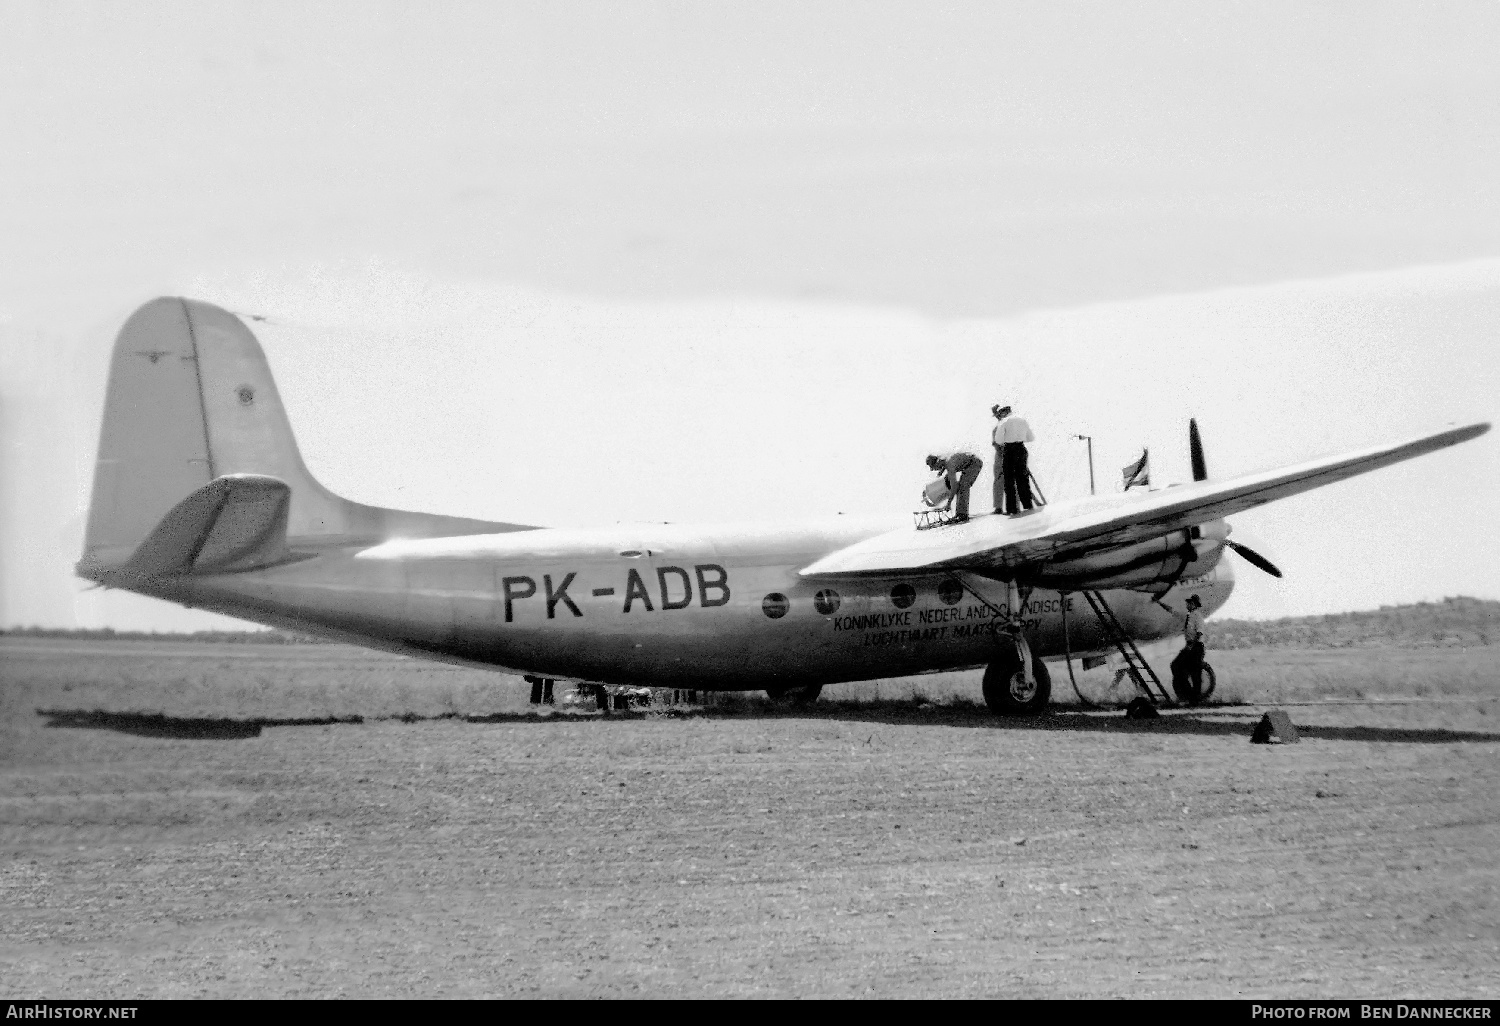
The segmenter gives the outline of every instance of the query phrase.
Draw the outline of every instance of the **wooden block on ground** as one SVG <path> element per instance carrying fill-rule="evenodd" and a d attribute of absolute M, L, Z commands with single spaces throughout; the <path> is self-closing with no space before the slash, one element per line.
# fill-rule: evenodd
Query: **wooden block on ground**
<path fill-rule="evenodd" d="M 1300 739 L 1297 729 L 1286 712 L 1278 709 L 1266 712 L 1255 728 L 1251 738 L 1252 743 L 1262 744 L 1279 743 L 1297 743 Z"/>

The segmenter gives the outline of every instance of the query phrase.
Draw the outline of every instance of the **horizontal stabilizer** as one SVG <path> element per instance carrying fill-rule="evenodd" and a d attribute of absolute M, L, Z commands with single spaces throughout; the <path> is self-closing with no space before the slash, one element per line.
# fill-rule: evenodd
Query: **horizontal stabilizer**
<path fill-rule="evenodd" d="M 80 573 L 108 583 L 111 578 L 149 579 L 175 575 L 232 573 L 274 565 L 290 558 L 286 538 L 292 490 L 282 480 L 264 475 L 238 474 L 217 477 L 175 505 L 122 565 L 79 567 Z"/>
<path fill-rule="evenodd" d="M 1224 481 L 1203 481 L 1153 492 L 1130 491 L 1110 500 L 1084 500 L 1088 504 L 1071 509 L 1044 507 L 1039 513 L 1021 518 L 979 517 L 966 523 L 928 531 L 906 529 L 879 535 L 830 554 L 799 571 L 803 577 L 864 576 L 917 571 L 962 570 L 1008 574 L 1048 560 L 1064 559 L 1098 549 L 1149 540 L 1467 441 L 1488 432 L 1490 424 L 1480 423 Z"/>

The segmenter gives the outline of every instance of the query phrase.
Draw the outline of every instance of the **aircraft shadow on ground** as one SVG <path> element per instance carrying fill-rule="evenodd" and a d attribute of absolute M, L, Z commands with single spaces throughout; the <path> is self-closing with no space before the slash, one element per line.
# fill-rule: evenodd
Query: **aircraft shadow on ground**
<path fill-rule="evenodd" d="M 47 728 L 100 729 L 153 738 L 207 740 L 234 740 L 258 737 L 265 726 L 302 726 L 362 722 L 362 717 L 285 718 L 259 718 L 247 719 L 178 717 L 159 713 L 113 712 L 98 710 L 39 710 L 37 714 L 48 718 Z"/>
<path fill-rule="evenodd" d="M 533 712 L 468 715 L 452 712 L 430 715 L 407 713 L 369 717 L 362 716 L 217 718 L 182 717 L 158 713 L 72 709 L 37 709 L 36 714 L 47 718 L 46 728 L 99 729 L 152 738 L 207 740 L 235 740 L 259 737 L 264 728 L 363 724 L 369 722 L 400 722 L 408 724 L 433 721 L 454 720 L 477 724 L 521 722 L 587 723 L 599 717 L 590 715 L 567 714 L 550 716 Z M 615 713 L 617 719 L 641 718 L 639 713 Z"/>
<path fill-rule="evenodd" d="M 264 727 L 314 726 L 389 721 L 408 723 L 451 720 L 475 724 L 523 723 L 556 725 L 666 718 L 704 718 L 720 720 L 753 720 L 798 719 L 913 726 L 942 726 L 972 729 L 1182 735 L 1250 738 L 1254 710 L 1238 707 L 1214 707 L 1193 711 L 1174 711 L 1153 719 L 1129 719 L 1119 712 L 1084 712 L 1057 708 L 1043 716 L 1002 718 L 979 706 L 916 706 L 901 702 L 846 703 L 828 702 L 795 710 L 752 705 L 731 709 L 670 709 L 664 712 L 528 712 L 467 715 L 450 712 L 433 715 L 406 714 L 368 718 L 362 716 L 240 719 L 175 717 L 166 714 L 91 710 L 37 709 L 49 728 L 101 729 L 139 736 L 166 739 L 233 740 L 259 737 Z M 1409 743 L 1500 742 L 1500 733 L 1435 728 L 1297 725 L 1301 737 L 1330 740 Z M 1238 714 L 1239 719 L 1227 720 L 1226 714 Z"/>

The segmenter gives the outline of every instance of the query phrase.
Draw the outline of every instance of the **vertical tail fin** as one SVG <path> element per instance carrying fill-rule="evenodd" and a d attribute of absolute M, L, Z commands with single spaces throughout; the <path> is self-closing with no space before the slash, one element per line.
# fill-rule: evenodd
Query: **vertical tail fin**
<path fill-rule="evenodd" d="M 115 340 L 81 572 L 121 566 L 178 502 L 215 479 L 248 473 L 278 479 L 291 489 L 286 536 L 293 545 L 374 543 L 392 537 L 433 537 L 521 530 L 517 525 L 383 509 L 351 502 L 330 492 L 312 477 L 302 460 L 261 346 L 238 316 L 210 304 L 167 296 L 147 302 L 128 319 Z"/>

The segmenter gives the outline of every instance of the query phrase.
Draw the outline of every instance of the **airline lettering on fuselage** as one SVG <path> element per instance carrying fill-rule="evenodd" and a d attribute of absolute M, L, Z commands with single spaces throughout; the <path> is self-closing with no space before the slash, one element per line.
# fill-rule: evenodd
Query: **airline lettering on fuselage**
<path fill-rule="evenodd" d="M 688 573 L 681 568 L 672 566 L 658 568 L 657 573 L 663 610 L 679 609 L 686 608 L 692 602 L 692 587 Z M 683 593 L 681 599 L 669 599 L 669 589 L 668 577 L 675 577 L 680 580 Z"/>
<path fill-rule="evenodd" d="M 628 575 L 625 601 L 622 612 L 630 613 L 634 599 L 641 598 L 647 612 L 654 611 L 649 594 L 641 577 L 636 569 L 631 568 Z"/>
<path fill-rule="evenodd" d="M 847 615 L 833 618 L 834 631 L 852 631 L 910 625 L 913 614 L 909 611 L 900 612 Z"/>
<path fill-rule="evenodd" d="M 726 605 L 731 597 L 727 570 L 719 564 L 695 564 L 692 576 L 685 568 L 674 566 L 658 567 L 656 573 L 662 611 L 684 609 L 692 604 L 694 593 L 693 582 L 696 578 L 699 606 L 709 608 Z M 625 601 L 621 613 L 630 613 L 635 599 L 640 599 L 647 612 L 654 611 L 649 591 L 641 575 L 634 567 L 628 571 Z M 680 596 L 673 596 L 680 588 Z"/>
<path fill-rule="evenodd" d="M 690 572 L 683 567 L 669 566 L 659 567 L 656 572 L 660 607 L 663 611 L 688 608 L 693 602 L 695 589 L 700 607 L 709 608 L 727 605 L 731 597 L 727 570 L 719 564 L 696 564 Z M 543 587 L 547 620 L 556 618 L 558 604 L 564 605 L 576 618 L 585 615 L 567 592 L 578 572 L 568 572 L 555 588 L 551 574 L 543 574 Z M 503 577 L 504 622 L 514 622 L 516 602 L 537 596 L 537 583 L 532 576 L 519 575 Z M 637 568 L 629 568 L 622 613 L 630 613 L 638 600 L 647 612 L 657 611 L 651 592 Z M 591 589 L 594 597 L 612 596 L 616 589 L 610 587 Z"/>
<path fill-rule="evenodd" d="M 508 576 L 503 579 L 502 585 L 504 597 L 505 621 L 510 623 L 513 618 L 513 604 L 516 600 L 528 598 L 534 595 L 536 591 L 536 583 L 532 578 L 525 576 Z M 524 585 L 525 590 L 512 590 Z"/>
<path fill-rule="evenodd" d="M 699 590 L 700 604 L 704 607 L 714 607 L 726 605 L 731 598 L 727 572 L 724 567 L 714 564 L 695 565 L 695 572 Z M 705 571 L 713 571 L 717 578 L 711 581 L 705 576 Z M 717 592 L 717 597 L 711 600 L 707 595 L 710 590 Z"/>
<path fill-rule="evenodd" d="M 835 632 L 879 631 L 883 640 L 867 637 L 863 644 L 884 644 L 949 637 L 966 637 L 979 632 L 991 632 L 1009 615 L 1006 602 L 962 605 L 951 603 L 938 607 L 825 617 Z M 629 614 L 639 606 L 648 612 L 688 609 L 696 599 L 702 609 L 728 605 L 731 595 L 727 569 L 720 564 L 695 564 L 691 570 L 677 566 L 658 566 L 654 592 L 638 568 L 628 568 L 621 614 Z M 551 574 L 543 574 L 540 590 L 534 576 L 518 575 L 501 578 L 505 623 L 515 622 L 516 603 L 542 594 L 547 619 L 556 619 L 561 605 L 577 618 L 585 615 L 569 593 L 579 573 L 569 570 L 557 584 Z M 1021 610 L 1030 627 L 1035 628 L 1038 615 L 1072 609 L 1072 598 L 1053 597 L 1028 601 Z M 594 598 L 615 595 L 614 587 L 591 588 Z M 935 625 L 946 625 L 941 631 L 932 629 Z"/>
<path fill-rule="evenodd" d="M 583 615 L 567 594 L 567 589 L 577 574 L 570 571 L 565 577 L 557 590 L 553 592 L 551 575 L 544 575 L 544 582 L 546 594 L 546 614 L 549 619 L 554 618 L 556 605 L 560 601 L 566 604 L 575 617 Z"/>

